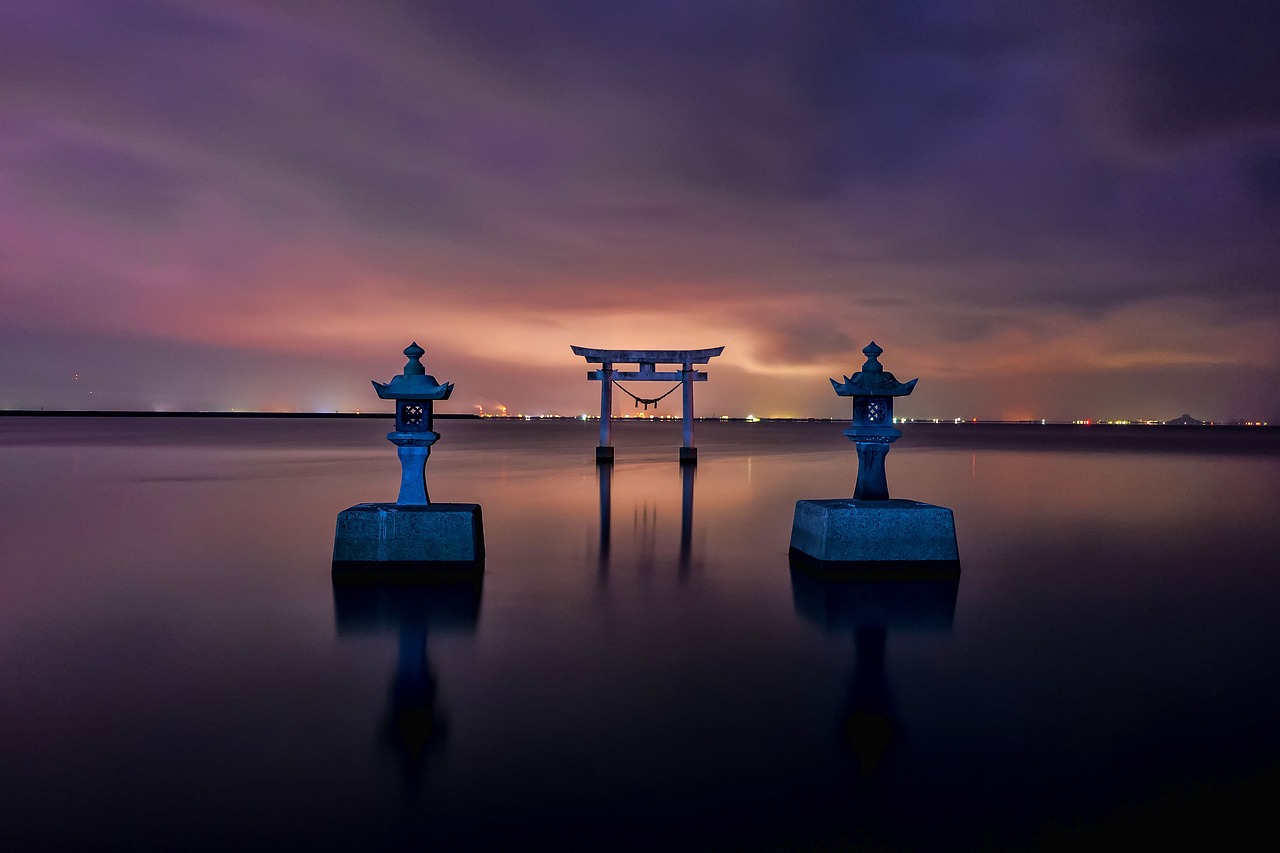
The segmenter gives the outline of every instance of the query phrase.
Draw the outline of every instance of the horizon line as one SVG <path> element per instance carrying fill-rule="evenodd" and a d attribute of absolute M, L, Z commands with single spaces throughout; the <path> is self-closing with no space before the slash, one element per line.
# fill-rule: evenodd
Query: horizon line
<path fill-rule="evenodd" d="M 394 411 L 301 412 L 296 411 L 200 410 L 169 411 L 97 409 L 89 410 L 35 409 L 0 409 L 0 416 L 33 417 L 148 417 L 294 419 L 328 418 L 341 419 L 394 419 Z M 1238 426 L 1261 427 L 1277 426 L 1268 422 L 1237 419 L 1226 421 L 1202 421 L 1194 424 L 1176 423 L 1179 417 L 1168 421 L 1137 419 L 1075 419 L 1071 420 L 897 417 L 893 423 L 907 425 L 981 425 L 986 424 L 1040 426 L 1132 426 L 1139 427 L 1162 426 Z M 566 420 L 599 421 L 599 415 L 525 414 L 494 415 L 462 412 L 446 413 L 436 412 L 432 417 L 441 419 L 494 420 Z M 816 416 L 713 416 L 695 416 L 695 421 L 764 422 L 843 422 L 850 419 Z M 653 421 L 680 421 L 681 417 L 672 415 L 613 416 L 612 420 Z"/>

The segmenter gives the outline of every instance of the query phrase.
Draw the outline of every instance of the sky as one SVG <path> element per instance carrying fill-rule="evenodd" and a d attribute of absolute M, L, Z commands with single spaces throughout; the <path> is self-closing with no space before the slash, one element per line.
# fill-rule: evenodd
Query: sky
<path fill-rule="evenodd" d="M 456 389 L 439 411 L 573 414 L 598 411 L 599 388 L 569 348 L 726 348 L 697 387 L 698 414 L 848 417 L 827 380 L 860 369 L 860 348 L 875 339 L 887 370 L 921 383 L 896 409 L 906 417 L 1280 419 L 1280 2 L 1099 2 L 632 0 L 381 2 L 374 0 L 8 0 L 0 5 L 0 408 L 119 409 L 377 410 L 370 382 L 399 373 L 411 340 L 425 347 L 427 370 Z M 631 388 L 647 397 L 667 390 L 656 383 Z M 677 393 L 659 411 L 679 413 Z"/>

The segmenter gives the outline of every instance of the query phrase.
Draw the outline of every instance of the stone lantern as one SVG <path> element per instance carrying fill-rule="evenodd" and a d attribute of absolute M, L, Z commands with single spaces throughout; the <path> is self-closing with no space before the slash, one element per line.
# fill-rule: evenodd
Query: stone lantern
<path fill-rule="evenodd" d="M 845 376 L 843 384 L 830 380 L 838 396 L 853 397 L 851 428 L 843 433 L 855 442 L 859 466 L 854 498 L 866 500 L 887 500 L 889 496 L 885 467 L 885 459 L 892 443 L 903 434 L 893 426 L 893 401 L 895 397 L 909 396 L 919 379 L 904 383 L 898 382 L 893 374 L 884 370 L 878 359 L 884 351 L 873 342 L 862 350 L 867 359 L 861 370 L 851 377 Z"/>
<path fill-rule="evenodd" d="M 439 384 L 434 376 L 428 375 L 420 360 L 426 352 L 414 342 L 403 351 L 408 360 L 402 374 L 394 377 L 389 383 L 372 382 L 379 397 L 396 401 L 395 428 L 386 438 L 397 446 L 402 469 L 402 476 L 397 505 L 426 505 L 430 503 L 425 483 L 425 467 L 431 446 L 441 437 L 433 429 L 433 405 L 435 400 L 447 400 L 452 393 L 453 383 Z"/>
<path fill-rule="evenodd" d="M 852 425 L 844 434 L 857 445 L 858 473 L 853 499 L 800 500 L 796 502 L 790 549 L 793 565 L 828 577 L 848 573 L 854 578 L 881 577 L 894 578 L 953 577 L 960 573 L 953 514 L 949 508 L 889 497 L 884 461 L 891 445 L 903 434 L 893 426 L 893 399 L 911 394 L 918 380 L 900 383 L 877 360 L 884 351 L 873 342 L 862 350 L 867 359 L 861 370 L 841 383 L 830 380 L 838 395 L 853 398 Z"/>
<path fill-rule="evenodd" d="M 334 578 L 368 581 L 397 581 L 417 578 L 434 579 L 453 569 L 469 572 L 483 568 L 484 550 L 481 507 L 476 504 L 430 502 L 426 486 L 425 467 L 432 445 L 441 437 L 433 429 L 433 402 L 450 398 L 453 383 L 439 383 L 420 363 L 425 351 L 414 342 L 403 351 L 408 360 L 402 373 L 387 383 L 372 382 L 380 399 L 395 400 L 395 426 L 386 438 L 396 445 L 401 468 L 401 483 L 396 503 L 360 503 L 338 514 L 333 561 Z"/>

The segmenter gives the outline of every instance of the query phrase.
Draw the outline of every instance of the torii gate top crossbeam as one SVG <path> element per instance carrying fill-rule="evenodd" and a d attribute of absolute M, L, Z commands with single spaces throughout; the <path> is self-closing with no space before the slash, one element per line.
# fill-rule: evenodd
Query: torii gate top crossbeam
<path fill-rule="evenodd" d="M 720 347 L 692 350 L 615 350 L 591 348 L 571 345 L 572 352 L 583 357 L 589 363 L 634 364 L 706 364 L 712 358 L 722 354 L 724 347 Z"/>

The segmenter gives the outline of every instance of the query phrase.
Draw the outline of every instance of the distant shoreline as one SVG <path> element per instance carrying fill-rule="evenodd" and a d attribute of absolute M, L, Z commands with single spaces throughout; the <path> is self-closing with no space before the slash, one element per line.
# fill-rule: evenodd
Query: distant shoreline
<path fill-rule="evenodd" d="M 44 410 L 16 409 L 12 410 L 0 410 L 0 416 L 45 417 L 111 417 L 134 418 L 239 418 L 266 419 L 393 419 L 394 412 L 339 412 L 323 413 L 301 412 L 177 411 L 171 412 L 120 410 Z M 435 413 L 433 417 L 444 419 L 477 419 L 478 415 L 466 413 Z"/>
<path fill-rule="evenodd" d="M 273 412 L 251 411 L 177 411 L 167 412 L 132 410 L 82 410 L 0 409 L 0 417 L 172 418 L 222 419 L 394 419 L 392 411 L 363 412 Z M 1197 424 L 1144 423 L 1126 422 L 1095 422 L 1086 424 L 1060 421 L 938 420 L 920 418 L 897 421 L 896 426 L 954 426 L 962 429 L 978 426 L 1061 427 L 1075 427 L 1081 430 L 1126 428 L 1135 430 L 1216 428 L 1276 430 L 1280 425 L 1205 422 Z M 500 416 L 469 413 L 436 413 L 433 418 L 506 421 L 583 420 L 578 416 L 554 415 L 523 416 L 519 415 Z M 848 423 L 848 418 L 801 417 L 779 418 L 716 417 L 696 417 L 699 422 L 832 423 Z M 679 418 L 664 417 L 651 419 L 614 416 L 614 422 L 678 422 Z"/>

